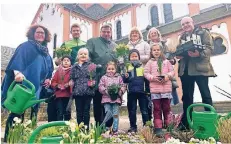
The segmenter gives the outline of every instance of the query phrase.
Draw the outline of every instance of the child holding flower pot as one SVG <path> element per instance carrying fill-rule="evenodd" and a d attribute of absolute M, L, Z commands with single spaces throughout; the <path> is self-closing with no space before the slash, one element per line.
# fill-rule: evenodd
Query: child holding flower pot
<path fill-rule="evenodd" d="M 61 58 L 61 62 L 62 62 L 58 69 L 55 73 L 51 81 L 51 86 L 55 91 L 56 100 L 55 98 L 55 104 L 57 111 L 57 120 L 60 121 L 64 120 L 67 121 L 71 119 L 71 113 L 66 111 L 67 103 L 68 105 L 69 98 L 71 95 L 71 85 L 70 81 L 71 63 L 71 58 L 68 56 L 64 56 Z"/>
<path fill-rule="evenodd" d="M 95 72 L 96 66 L 93 64 L 89 62 L 89 56 L 88 49 L 84 48 L 80 48 L 77 55 L 77 63 L 74 64 L 71 70 L 71 75 L 70 77 L 73 83 L 73 86 L 72 95 L 75 100 L 76 109 L 77 117 L 77 122 L 79 125 L 82 121 L 89 129 L 90 115 L 90 106 L 93 95 L 94 97 L 95 87 Z"/>
<path fill-rule="evenodd" d="M 144 69 L 141 61 L 140 60 L 140 55 L 138 50 L 137 49 L 133 49 L 129 51 L 129 60 L 130 62 L 128 66 L 128 70 L 124 77 L 124 82 L 127 83 L 128 83 L 128 90 L 127 105 L 129 116 L 130 126 L 130 130 L 129 128 L 128 132 L 137 132 L 136 115 L 137 105 L 137 101 L 138 99 L 140 110 L 142 115 L 143 125 L 145 125 L 149 118 L 148 115 L 147 102 L 147 98 L 146 94 L 148 91 L 149 86 L 148 85 L 147 81 L 144 77 Z"/>
<path fill-rule="evenodd" d="M 116 69 L 117 69 L 115 62 L 113 62 L 109 61 L 106 67 L 106 73 L 100 80 L 99 87 L 99 91 L 103 96 L 102 95 L 102 100 L 101 102 L 104 106 L 106 114 L 107 116 L 107 113 L 111 113 L 113 117 L 113 126 L 112 131 L 113 129 L 113 134 L 117 134 L 119 121 L 118 116 L 119 118 L 119 106 L 121 105 L 122 101 L 122 96 L 126 90 L 126 86 L 124 85 L 122 77 L 121 78 L 120 74 L 116 73 Z M 109 129 L 108 127 L 107 129 Z"/>
<path fill-rule="evenodd" d="M 151 59 L 149 60 L 145 66 L 144 73 L 145 78 L 150 82 L 150 87 L 151 97 L 154 107 L 153 111 L 154 121 L 154 131 L 157 136 L 159 136 L 163 135 L 162 127 L 162 112 L 163 110 L 164 122 L 167 127 L 170 123 L 170 113 L 171 109 L 170 106 L 170 102 L 172 98 L 172 93 L 171 95 L 172 89 L 172 85 L 170 79 L 174 76 L 174 72 L 173 68 L 171 64 L 164 56 L 163 52 L 161 51 L 162 47 L 159 43 L 158 43 L 151 45 Z"/>

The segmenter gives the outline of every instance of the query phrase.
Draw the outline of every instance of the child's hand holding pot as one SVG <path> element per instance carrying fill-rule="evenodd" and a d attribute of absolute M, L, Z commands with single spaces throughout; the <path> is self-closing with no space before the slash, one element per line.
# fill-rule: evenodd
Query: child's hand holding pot
<path fill-rule="evenodd" d="M 128 78 L 129 76 L 129 74 L 127 73 L 125 73 L 125 77 Z"/>
<path fill-rule="evenodd" d="M 65 89 L 66 88 L 70 86 L 69 83 L 69 82 L 65 84 L 64 85 Z"/>
<path fill-rule="evenodd" d="M 64 86 L 65 85 L 58 84 L 58 86 L 57 87 L 61 90 L 65 89 Z"/>
<path fill-rule="evenodd" d="M 169 75 L 165 75 L 164 79 L 164 83 L 165 82 L 169 81 L 170 77 L 169 79 Z"/>
<path fill-rule="evenodd" d="M 70 84 L 68 85 L 72 87 L 74 84 L 73 80 L 70 80 L 68 84 Z"/>

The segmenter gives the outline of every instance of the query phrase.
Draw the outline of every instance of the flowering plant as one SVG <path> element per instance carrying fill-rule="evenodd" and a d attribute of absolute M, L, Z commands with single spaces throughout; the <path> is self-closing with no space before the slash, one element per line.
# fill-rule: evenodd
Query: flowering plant
<path fill-rule="evenodd" d="M 92 64 L 94 63 L 90 64 L 88 67 L 88 70 L 90 74 L 90 80 L 92 80 L 93 71 L 94 73 L 95 71 L 97 66 L 95 65 L 97 64 Z"/>
<path fill-rule="evenodd" d="M 115 49 L 116 55 L 117 58 L 119 63 L 120 69 L 124 74 L 125 72 L 129 63 L 128 59 L 129 51 L 129 47 L 127 45 L 123 44 L 119 44 Z M 126 66 L 126 69 L 125 68 Z"/>
<path fill-rule="evenodd" d="M 91 129 L 89 130 L 87 130 L 87 126 L 85 126 L 83 122 L 78 125 L 75 121 L 67 121 L 65 122 L 68 127 L 63 128 L 63 132 L 62 137 L 63 135 L 63 140 L 60 141 L 60 144 L 69 143 L 77 143 L 81 144 L 88 143 L 92 144 L 97 142 L 98 138 L 99 140 L 101 136 L 101 134 L 103 131 L 103 127 L 97 126 L 95 126 L 91 125 Z"/>
<path fill-rule="evenodd" d="M 109 86 L 108 86 L 107 90 L 108 88 L 108 93 L 110 96 L 111 100 L 116 100 L 118 98 L 118 94 L 120 89 L 120 86 L 116 84 L 113 84 Z"/>
<path fill-rule="evenodd" d="M 115 50 L 116 52 L 116 56 L 119 57 L 123 57 L 129 54 L 129 47 L 127 45 L 123 44 L 119 44 L 116 48 Z"/>
<path fill-rule="evenodd" d="M 66 55 L 70 55 L 72 50 L 71 48 L 64 46 L 59 47 L 61 48 L 57 48 L 56 47 L 55 52 L 58 58 L 60 58 Z"/>
<path fill-rule="evenodd" d="M 14 117 L 13 122 L 14 120 L 14 123 L 10 129 L 9 128 L 9 133 L 7 137 L 7 143 L 23 143 L 29 139 L 30 135 L 35 127 L 36 125 L 36 121 L 34 117 L 31 122 L 31 120 L 24 120 L 26 121 L 22 123 L 22 120 L 17 117 Z"/>
<path fill-rule="evenodd" d="M 158 67 L 158 71 L 161 76 L 162 74 L 162 68 L 163 60 L 159 58 L 157 62 Z"/>
<path fill-rule="evenodd" d="M 93 74 L 96 70 L 96 66 L 97 68 L 96 64 L 91 63 L 88 67 L 88 69 L 90 77 L 90 81 L 88 81 L 88 86 L 93 87 L 95 85 L 95 81 L 93 81 Z"/>
<path fill-rule="evenodd" d="M 126 144 L 133 143 L 142 144 L 146 143 L 145 140 L 145 138 L 141 135 L 139 135 L 135 133 L 128 133 L 124 131 L 120 130 L 118 130 L 118 134 L 114 135 L 112 135 L 114 134 L 109 132 L 111 131 L 108 131 L 101 135 L 102 137 L 102 139 L 97 142 L 102 143 L 113 143 Z"/>
<path fill-rule="evenodd" d="M 214 144 L 219 143 L 221 142 L 216 142 L 216 140 L 212 137 L 210 137 L 206 140 L 201 140 L 193 138 L 190 139 L 189 144 Z M 168 139 L 164 144 L 186 144 L 186 142 L 182 142 L 178 139 L 172 138 Z"/>

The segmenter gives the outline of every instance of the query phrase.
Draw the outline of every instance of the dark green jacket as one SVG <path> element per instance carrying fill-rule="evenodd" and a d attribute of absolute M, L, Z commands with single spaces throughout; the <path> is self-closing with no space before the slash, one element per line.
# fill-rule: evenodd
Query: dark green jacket
<path fill-rule="evenodd" d="M 112 41 L 108 41 L 101 37 L 97 37 L 99 38 L 92 38 L 87 41 L 87 47 L 89 51 L 89 56 L 91 60 L 92 63 L 98 64 L 102 65 L 102 68 L 98 69 L 97 70 L 97 82 L 99 82 L 100 78 L 105 74 L 106 70 L 106 64 L 110 61 L 115 61 L 116 59 L 115 55 L 114 50 L 117 45 L 117 44 Z"/>
<path fill-rule="evenodd" d="M 206 49 L 200 52 L 200 56 L 198 57 L 188 57 L 190 56 L 185 57 L 179 61 L 179 76 L 182 76 L 184 73 L 185 68 L 187 61 L 188 63 L 188 75 L 193 76 L 215 76 L 215 74 L 212 66 L 210 61 L 210 57 L 213 49 L 213 40 L 211 35 L 209 31 L 205 29 L 199 27 L 194 29 L 193 34 L 199 35 L 201 37 L 202 45 L 206 45 Z M 186 36 L 188 36 L 184 33 L 180 38 L 180 44 L 182 43 L 181 40 L 186 40 Z"/>
<path fill-rule="evenodd" d="M 72 48 L 71 56 L 71 60 L 72 66 L 76 61 L 77 54 L 79 49 L 83 47 L 86 47 L 86 42 L 83 41 L 79 39 L 75 40 L 77 39 L 74 39 L 67 41 L 62 44 L 61 47 L 64 46 Z"/>

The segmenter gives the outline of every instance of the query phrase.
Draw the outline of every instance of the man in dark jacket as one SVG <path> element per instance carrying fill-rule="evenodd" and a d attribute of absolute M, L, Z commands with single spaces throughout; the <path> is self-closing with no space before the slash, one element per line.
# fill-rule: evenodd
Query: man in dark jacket
<path fill-rule="evenodd" d="M 179 64 L 179 75 L 181 79 L 183 92 L 183 96 L 182 98 L 183 104 L 183 108 L 184 112 L 183 115 L 179 129 L 184 130 L 184 129 L 188 129 L 189 127 L 186 116 L 187 109 L 192 103 L 193 105 L 193 98 L 195 82 L 196 82 L 199 88 L 202 98 L 202 102 L 208 104 L 212 105 L 212 100 L 208 84 L 208 78 L 210 77 L 214 77 L 215 75 L 213 68 L 210 62 L 210 58 L 213 48 L 213 41 L 209 31 L 200 27 L 195 27 L 193 21 L 194 20 L 190 17 L 184 17 L 181 21 L 181 25 L 184 32 L 181 36 L 180 39 L 180 45 L 187 41 L 187 40 L 191 39 L 193 34 L 200 37 L 202 45 L 205 45 L 205 50 L 200 51 L 196 50 L 194 52 L 192 51 L 188 51 L 188 54 L 183 57 L 177 57 L 180 59 Z M 204 109 L 207 110 L 209 109 Z"/>
<path fill-rule="evenodd" d="M 143 125 L 145 125 L 148 120 L 149 120 L 147 102 L 146 89 L 146 85 L 148 89 L 149 87 L 145 82 L 147 83 L 147 81 L 144 77 L 144 67 L 143 69 L 142 64 L 140 61 L 140 55 L 138 50 L 136 49 L 131 49 L 129 53 L 129 59 L 130 63 L 128 66 L 128 73 L 125 74 L 124 82 L 127 83 L 128 83 L 128 97 L 127 106 L 129 114 L 130 126 L 130 130 L 129 128 L 128 132 L 137 132 L 136 117 L 137 104 L 137 100 L 138 100 L 140 109 L 142 116 L 143 121 Z"/>
<path fill-rule="evenodd" d="M 87 42 L 87 47 L 89 51 L 89 56 L 92 62 L 98 65 L 100 65 L 103 67 L 99 69 L 97 69 L 96 74 L 96 78 L 97 84 L 98 84 L 101 77 L 105 74 L 106 70 L 106 64 L 110 61 L 114 61 L 116 60 L 115 55 L 113 51 L 117 45 L 113 42 L 111 40 L 112 33 L 112 29 L 110 25 L 104 25 L 101 27 L 100 36 L 101 37 L 93 38 L 89 39 Z M 101 124 L 103 120 L 104 116 L 104 109 L 101 103 L 102 96 L 97 89 L 93 98 L 94 117 L 96 122 L 97 123 Z M 109 127 L 112 125 L 112 118 L 107 124 L 106 122 L 106 126 Z"/>

